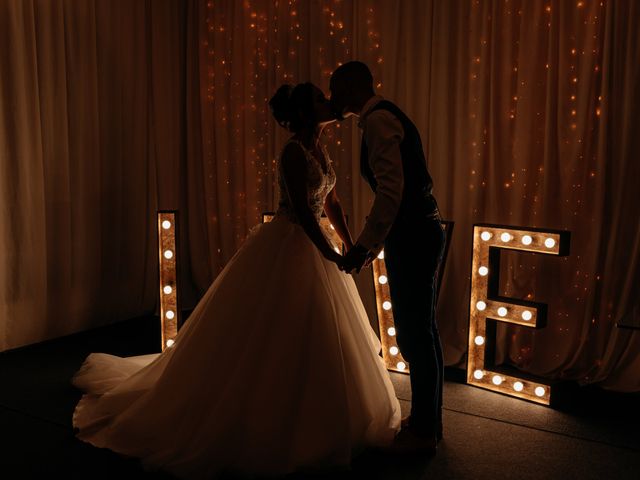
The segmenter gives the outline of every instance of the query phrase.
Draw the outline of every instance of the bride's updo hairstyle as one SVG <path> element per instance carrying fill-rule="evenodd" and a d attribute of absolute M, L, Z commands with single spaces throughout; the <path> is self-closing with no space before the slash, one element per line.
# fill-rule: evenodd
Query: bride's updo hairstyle
<path fill-rule="evenodd" d="M 313 103 L 313 91 L 311 83 L 307 82 L 294 86 L 287 84 L 280 86 L 269 102 L 270 109 L 278 124 L 295 134 L 305 128 L 313 129 L 317 123 Z"/>

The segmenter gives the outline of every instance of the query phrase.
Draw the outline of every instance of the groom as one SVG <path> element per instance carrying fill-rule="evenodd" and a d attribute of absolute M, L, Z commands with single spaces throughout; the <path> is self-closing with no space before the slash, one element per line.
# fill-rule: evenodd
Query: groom
<path fill-rule="evenodd" d="M 412 394 L 411 415 L 402 421 L 402 428 L 392 448 L 402 451 L 422 451 L 434 454 L 437 442 L 442 436 L 442 399 L 443 359 L 439 335 L 435 318 L 436 276 L 444 245 L 444 234 L 435 198 L 432 194 L 433 183 L 428 171 L 419 133 L 413 123 L 396 105 L 374 93 L 372 74 L 364 63 L 352 61 L 342 65 L 333 72 L 330 82 L 331 104 L 337 118 L 342 119 L 351 114 L 359 116 L 358 126 L 363 130 L 360 165 L 361 173 L 376 195 L 364 228 L 353 247 L 347 252 L 341 267 L 347 272 L 358 271 L 367 264 L 384 248 L 387 271 L 399 349 L 409 364 Z"/>

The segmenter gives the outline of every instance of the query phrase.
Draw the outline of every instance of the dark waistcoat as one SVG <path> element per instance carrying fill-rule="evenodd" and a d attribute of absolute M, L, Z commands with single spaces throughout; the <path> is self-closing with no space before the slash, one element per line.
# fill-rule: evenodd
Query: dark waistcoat
<path fill-rule="evenodd" d="M 390 112 L 401 122 L 404 132 L 404 137 L 400 145 L 404 182 L 401 204 L 392 231 L 403 224 L 407 225 L 421 217 L 430 217 L 438 214 L 437 204 L 432 194 L 433 184 L 432 179 L 428 171 L 425 157 L 419 132 L 413 123 L 396 105 L 389 101 L 382 100 L 372 108 L 371 113 L 377 110 L 386 110 Z M 369 184 L 375 193 L 377 184 L 369 163 L 368 149 L 363 135 L 361 150 L 361 174 Z"/>

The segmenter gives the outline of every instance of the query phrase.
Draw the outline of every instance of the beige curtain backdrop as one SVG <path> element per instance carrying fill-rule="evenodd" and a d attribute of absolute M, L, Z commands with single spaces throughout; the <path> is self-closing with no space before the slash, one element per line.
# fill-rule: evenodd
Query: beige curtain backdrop
<path fill-rule="evenodd" d="M 156 208 L 179 208 L 175 183 L 184 154 L 184 47 L 185 10 L 179 1 L 60 1 L 0 0 L 0 351 L 154 311 L 157 292 Z"/>
<path fill-rule="evenodd" d="M 499 329 L 498 359 L 535 375 L 598 384 L 621 391 L 640 391 L 640 333 L 616 327 L 616 322 L 637 323 L 640 278 L 637 179 L 640 142 L 634 128 L 639 116 L 640 49 L 637 37 L 640 14 L 634 1 L 377 1 L 367 0 L 146 1 L 0 1 L 1 78 L 0 155 L 0 249 L 0 350 L 155 311 L 156 295 L 155 211 L 159 208 L 180 209 L 182 304 L 192 307 L 262 215 L 276 206 L 275 161 L 287 134 L 272 121 L 266 103 L 280 83 L 310 80 L 327 91 L 330 72 L 341 62 L 356 58 L 371 65 L 379 92 L 394 101 L 412 117 L 421 131 L 441 210 L 456 223 L 438 311 L 447 364 L 465 366 L 472 224 L 481 222 L 571 230 L 571 254 L 566 260 L 516 253 L 503 256 L 501 293 L 549 303 L 548 327 L 535 332 L 513 327 Z M 360 231 L 372 197 L 358 173 L 359 132 L 353 119 L 332 127 L 324 137 L 337 167 L 339 192 L 354 232 Z M 375 324 L 370 271 L 356 278 L 364 300 Z"/>

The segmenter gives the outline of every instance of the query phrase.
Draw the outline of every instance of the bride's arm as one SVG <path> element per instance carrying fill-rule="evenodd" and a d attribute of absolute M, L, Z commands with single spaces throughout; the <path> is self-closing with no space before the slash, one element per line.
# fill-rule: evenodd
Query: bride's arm
<path fill-rule="evenodd" d="M 299 146 L 294 143 L 290 143 L 285 149 L 281 158 L 283 176 L 290 202 L 298 220 L 305 232 L 324 257 L 329 260 L 337 263 L 341 261 L 342 256 L 337 253 L 329 243 L 323 233 L 315 217 L 308 204 L 307 179 L 307 159 Z"/>
<path fill-rule="evenodd" d="M 347 251 L 350 250 L 353 245 L 353 240 L 345 220 L 344 213 L 335 189 L 335 186 L 325 199 L 324 208 L 325 213 L 341 239 L 345 245 Z"/>

